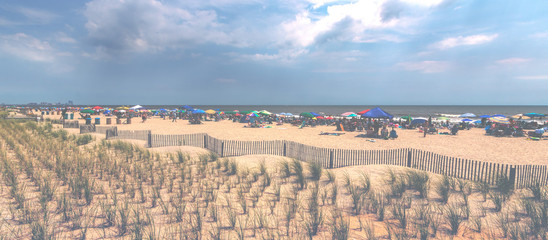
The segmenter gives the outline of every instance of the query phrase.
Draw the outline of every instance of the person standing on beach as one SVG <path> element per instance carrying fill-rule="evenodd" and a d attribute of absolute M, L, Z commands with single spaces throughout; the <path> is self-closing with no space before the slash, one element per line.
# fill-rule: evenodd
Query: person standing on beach
<path fill-rule="evenodd" d="M 428 129 L 428 122 L 425 122 L 423 127 L 424 139 L 426 137 Z"/>

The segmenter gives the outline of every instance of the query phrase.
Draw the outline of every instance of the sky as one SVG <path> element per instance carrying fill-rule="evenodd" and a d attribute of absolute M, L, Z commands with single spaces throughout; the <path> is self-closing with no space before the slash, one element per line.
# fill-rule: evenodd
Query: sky
<path fill-rule="evenodd" d="M 76 104 L 112 104 L 291 105 L 548 105 L 548 0 L 513 1 L 509 0 L 295 0 L 114 0 L 58 0 L 54 1 L 6 0 L 0 3 L 0 103 L 64 102 L 71 100 Z"/>

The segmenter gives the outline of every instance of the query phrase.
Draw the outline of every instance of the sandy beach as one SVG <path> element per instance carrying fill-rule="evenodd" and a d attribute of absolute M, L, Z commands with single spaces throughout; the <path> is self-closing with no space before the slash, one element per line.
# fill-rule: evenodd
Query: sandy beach
<path fill-rule="evenodd" d="M 186 120 L 171 121 L 153 117 L 144 123 L 138 118 L 132 118 L 132 124 L 116 125 L 114 117 L 112 120 L 113 126 L 117 126 L 119 130 L 151 130 L 153 134 L 173 134 L 206 133 L 219 139 L 236 140 L 288 140 L 319 147 L 346 149 L 386 149 L 411 148 L 423 150 L 454 157 L 493 162 L 515 164 L 548 164 L 548 140 L 536 141 L 528 140 L 524 137 L 496 137 L 485 135 L 485 131 L 480 128 L 473 128 L 469 130 L 460 130 L 457 136 L 445 135 L 427 135 L 426 139 L 418 130 L 397 130 L 399 137 L 395 140 L 383 140 L 377 139 L 373 143 L 364 138 L 355 137 L 364 132 L 347 132 L 340 136 L 318 135 L 322 132 L 335 132 L 335 127 L 329 126 L 306 127 L 302 129 L 286 124 L 279 126 L 274 124 L 269 128 L 245 128 L 245 124 L 237 123 L 226 120 L 218 122 L 206 121 L 199 125 L 192 125 Z M 105 126 L 106 119 L 101 116 L 101 126 Z M 50 116 L 45 117 L 57 118 L 57 115 Z M 85 120 L 79 119 L 82 125 Z"/>

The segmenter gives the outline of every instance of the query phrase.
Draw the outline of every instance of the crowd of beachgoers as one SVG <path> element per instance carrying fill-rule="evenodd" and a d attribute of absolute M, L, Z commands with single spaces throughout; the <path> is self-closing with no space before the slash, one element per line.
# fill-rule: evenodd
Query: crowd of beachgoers
<path fill-rule="evenodd" d="M 496 136 L 528 137 L 533 140 L 539 140 L 548 129 L 548 122 L 544 118 L 544 114 L 536 113 L 517 114 L 512 116 L 496 115 L 485 115 L 477 116 L 472 113 L 466 113 L 459 115 L 448 115 L 428 118 L 405 116 L 395 117 L 379 108 L 368 109 L 360 112 L 347 112 L 337 116 L 325 115 L 312 112 L 304 112 L 299 114 L 285 113 L 272 113 L 265 110 L 260 111 L 244 110 L 223 111 L 211 109 L 207 110 L 195 109 L 189 106 L 185 106 L 178 109 L 148 109 L 137 105 L 132 107 L 104 108 L 99 106 L 79 108 L 35 108 L 15 107 L 10 109 L 18 109 L 21 113 L 43 115 L 58 114 L 60 119 L 69 119 L 74 118 L 74 114 L 78 114 L 81 119 L 87 119 L 86 123 L 91 124 L 93 119 L 99 116 L 115 118 L 121 123 L 131 123 L 131 119 L 136 117 L 141 123 L 152 117 L 164 119 L 174 122 L 184 120 L 192 124 L 200 124 L 204 121 L 219 121 L 226 120 L 244 124 L 244 127 L 255 128 L 266 128 L 288 124 L 301 128 L 321 126 L 333 126 L 333 132 L 321 132 L 325 135 L 337 135 L 346 132 L 364 132 L 358 136 L 370 138 L 394 139 L 398 137 L 396 129 L 416 129 L 425 135 L 430 134 L 457 135 L 459 130 L 468 130 L 472 128 L 484 128 L 486 134 Z"/>

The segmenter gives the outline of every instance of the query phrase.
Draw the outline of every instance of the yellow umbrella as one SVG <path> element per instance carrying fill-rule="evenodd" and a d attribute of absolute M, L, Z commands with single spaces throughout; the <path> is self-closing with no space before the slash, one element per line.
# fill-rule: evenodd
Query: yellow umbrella
<path fill-rule="evenodd" d="M 517 119 L 519 119 L 521 116 L 521 119 L 525 120 L 530 119 L 530 117 L 522 115 L 523 114 L 519 114 L 512 116 L 512 118 Z"/>
<path fill-rule="evenodd" d="M 211 109 L 204 111 L 208 114 L 214 114 L 217 112 L 214 110 Z"/>
<path fill-rule="evenodd" d="M 129 107 L 125 106 L 121 106 L 123 107 L 117 107 L 116 110 L 129 110 Z"/>

